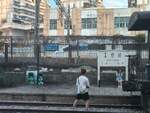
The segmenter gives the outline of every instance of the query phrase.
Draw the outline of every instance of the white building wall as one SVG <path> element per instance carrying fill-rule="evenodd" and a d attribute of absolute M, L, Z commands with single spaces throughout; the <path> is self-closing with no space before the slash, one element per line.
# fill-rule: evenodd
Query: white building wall
<path fill-rule="evenodd" d="M 58 19 L 58 13 L 57 9 L 51 9 L 50 12 L 50 19 Z"/>
<path fill-rule="evenodd" d="M 10 0 L 10 7 L 7 13 L 7 18 L 6 16 L 7 23 L 11 23 L 12 22 L 13 14 L 13 0 Z"/>
<path fill-rule="evenodd" d="M 20 29 L 16 30 L 18 29 L 13 29 L 6 32 L 3 32 L 3 36 L 14 36 L 23 37 L 27 37 L 27 35 L 25 31 L 23 30 L 18 30 Z"/>
<path fill-rule="evenodd" d="M 95 9 L 84 9 L 86 10 L 82 10 L 81 13 L 81 18 L 97 18 L 97 10 Z"/>
<path fill-rule="evenodd" d="M 34 27 L 33 22 L 35 17 L 34 18 L 34 14 L 31 14 L 35 12 L 34 8 L 26 7 L 26 3 L 30 4 L 32 6 L 33 4 L 31 0 L 28 0 L 28 2 L 24 0 L 17 0 L 21 3 L 17 5 L 20 5 L 18 6 L 14 4 L 14 0 L 9 0 L 9 3 L 7 3 L 11 5 L 10 6 L 6 8 L 6 7 L 3 8 L 7 9 L 6 15 L 7 15 L 6 17 L 7 23 L 3 24 L 0 28 L 3 32 L 3 35 L 6 36 L 6 35 L 9 36 L 22 36 L 27 37 L 27 30 L 29 34 L 31 29 L 32 28 Z M 29 17 L 33 19 L 32 21 L 29 21 L 20 19 L 23 23 L 24 21 L 24 24 L 20 23 L 13 22 L 13 16 L 14 14 L 20 17 L 22 16 L 27 17 Z M 15 8 L 19 10 L 17 11 L 22 11 L 19 13 L 15 12 L 14 9 Z M 23 11 L 27 11 L 26 10 L 30 12 L 29 14 L 27 13 L 21 12 Z M 41 29 L 41 24 L 40 27 Z M 4 0 L 0 0 L 2 1 Z M 19 18 L 17 19 L 19 20 Z M 42 27 L 43 29 L 43 26 Z"/>
<path fill-rule="evenodd" d="M 24 30 L 17 30 L 13 29 L 12 32 L 12 36 L 19 36 L 26 37 L 27 34 L 26 33 Z"/>
<path fill-rule="evenodd" d="M 137 5 L 142 5 L 144 2 L 144 4 L 148 4 L 148 0 L 137 0 Z"/>
<path fill-rule="evenodd" d="M 58 13 L 57 9 L 51 9 L 50 12 L 50 19 L 58 19 Z M 49 36 L 57 36 L 58 34 L 57 35 L 57 30 L 50 30 L 49 28 Z M 49 19 L 49 21 L 50 21 L 50 20 Z M 49 26 L 50 26 L 50 25 L 49 24 Z"/>
<path fill-rule="evenodd" d="M 115 24 L 115 17 L 129 17 L 131 16 L 133 12 L 138 11 L 140 10 L 137 8 L 114 8 L 112 9 L 113 11 L 114 23 L 112 24 Z M 82 8 L 81 11 L 81 21 L 82 19 L 83 18 L 97 18 L 98 15 L 97 10 L 96 8 Z M 126 27 L 122 28 L 114 28 L 114 35 L 120 35 L 131 36 L 135 36 L 135 35 L 144 33 L 146 32 L 132 31 L 128 31 L 128 28 Z M 82 21 L 81 24 L 81 30 L 80 35 L 88 36 L 92 36 L 93 35 L 97 36 L 97 30 L 98 32 L 97 28 L 93 29 L 82 29 Z M 51 9 L 50 15 L 50 19 L 59 19 L 58 14 L 57 15 L 58 11 L 55 9 Z M 56 33 L 58 32 L 53 30 L 50 31 L 49 29 L 49 35 L 53 36 L 57 35 L 56 36 L 60 34 Z M 79 4 L 76 6 L 83 4 L 80 2 L 85 2 L 87 0 L 83 1 L 78 1 L 74 3 Z M 146 10 L 149 10 L 150 12 L 150 2 L 148 6 L 147 4 Z M 67 30 L 64 30 L 64 35 L 68 34 L 67 33 Z"/>
<path fill-rule="evenodd" d="M 98 14 L 97 15 L 97 10 L 95 9 L 87 9 L 82 11 L 81 12 L 81 19 L 84 18 L 97 18 Z M 91 35 L 97 35 L 97 29 L 81 29 L 81 36 L 82 35 L 90 36 Z M 82 22 L 81 24 L 81 28 L 82 28 Z"/>
<path fill-rule="evenodd" d="M 78 8 L 80 7 L 80 3 L 81 2 L 77 1 L 75 6 Z"/>
<path fill-rule="evenodd" d="M 97 29 L 82 29 L 81 31 L 81 35 L 88 36 L 97 35 Z"/>
<path fill-rule="evenodd" d="M 75 6 L 76 8 L 80 8 L 83 7 L 85 2 L 87 2 L 85 3 L 89 2 L 89 0 L 75 0 L 72 2 L 64 2 L 63 4 L 65 8 L 69 8 L 68 7 L 69 4 L 71 9 Z"/>
<path fill-rule="evenodd" d="M 57 36 L 57 30 L 49 30 L 49 36 Z"/>
<path fill-rule="evenodd" d="M 120 9 L 117 8 L 115 9 L 113 9 L 114 15 L 114 23 L 115 21 L 115 17 L 130 17 L 131 16 L 133 12 L 134 12 L 138 10 L 135 8 L 118 8 Z M 134 31 L 130 32 L 130 30 L 129 32 L 127 27 L 125 28 L 114 28 L 115 30 L 115 34 L 125 35 L 128 36 L 136 34 L 136 32 Z"/>
<path fill-rule="evenodd" d="M 148 11 L 150 11 L 150 0 L 149 0 L 145 10 Z"/>

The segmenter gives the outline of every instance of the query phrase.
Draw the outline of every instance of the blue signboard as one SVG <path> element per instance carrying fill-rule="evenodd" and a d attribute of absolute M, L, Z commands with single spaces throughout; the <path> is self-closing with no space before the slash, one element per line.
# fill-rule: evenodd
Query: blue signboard
<path fill-rule="evenodd" d="M 82 52 L 84 50 L 88 50 L 88 44 L 81 44 L 80 46 L 79 44 L 79 48 Z"/>
<path fill-rule="evenodd" d="M 58 51 L 59 49 L 59 45 L 58 44 L 54 44 L 50 43 L 52 44 L 46 44 L 45 47 L 45 51 Z"/>

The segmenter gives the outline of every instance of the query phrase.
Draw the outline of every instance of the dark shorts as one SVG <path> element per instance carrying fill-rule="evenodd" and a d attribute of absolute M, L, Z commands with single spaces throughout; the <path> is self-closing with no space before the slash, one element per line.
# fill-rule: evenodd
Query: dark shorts
<path fill-rule="evenodd" d="M 77 94 L 76 98 L 79 100 L 84 100 L 85 101 L 90 99 L 88 98 L 90 98 L 88 93 L 84 93 L 86 94 Z"/>

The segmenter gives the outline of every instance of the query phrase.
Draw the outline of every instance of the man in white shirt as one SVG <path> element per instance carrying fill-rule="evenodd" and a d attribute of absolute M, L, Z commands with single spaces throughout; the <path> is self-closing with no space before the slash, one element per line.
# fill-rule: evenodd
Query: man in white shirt
<path fill-rule="evenodd" d="M 76 98 L 73 104 L 73 107 L 76 107 L 78 100 L 84 100 L 85 102 L 85 106 L 87 110 L 89 107 L 89 102 L 90 96 L 89 98 L 88 90 L 90 86 L 89 81 L 85 74 L 86 72 L 86 70 L 85 69 L 81 69 L 81 73 L 79 77 L 78 77 L 76 81 L 77 93 Z"/>

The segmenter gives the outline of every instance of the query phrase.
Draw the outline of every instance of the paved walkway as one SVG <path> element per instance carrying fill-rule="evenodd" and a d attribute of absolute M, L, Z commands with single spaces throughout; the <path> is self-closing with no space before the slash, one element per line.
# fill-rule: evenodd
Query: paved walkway
<path fill-rule="evenodd" d="M 0 93 L 15 93 L 32 94 L 52 94 L 69 95 L 74 95 L 75 93 L 75 86 L 68 85 L 64 84 L 65 85 L 56 85 L 40 86 L 32 86 L 30 85 L 22 86 L 11 88 L 0 89 Z M 126 92 L 122 91 L 122 89 L 117 88 L 103 87 L 91 86 L 89 91 L 90 95 L 98 96 L 102 95 L 107 96 L 127 96 L 136 95 L 140 95 L 140 92 Z"/>

